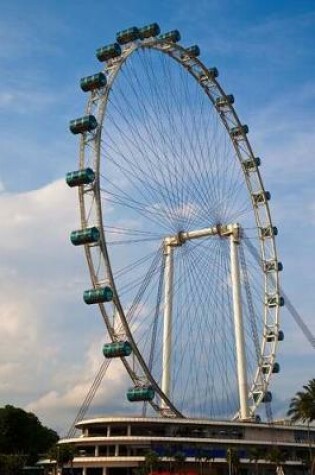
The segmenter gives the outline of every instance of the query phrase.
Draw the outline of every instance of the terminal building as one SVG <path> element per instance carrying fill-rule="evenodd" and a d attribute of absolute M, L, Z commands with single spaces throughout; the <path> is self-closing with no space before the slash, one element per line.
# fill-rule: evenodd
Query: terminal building
<path fill-rule="evenodd" d="M 268 424 L 264 423 L 226 422 L 211 420 L 151 417 L 100 417 L 80 421 L 76 426 L 82 433 L 77 437 L 61 440 L 60 444 L 71 444 L 75 449 L 75 455 L 71 463 L 65 465 L 62 471 L 62 475 L 137 475 L 142 473 L 149 453 L 154 452 L 155 462 L 147 472 L 158 472 L 162 474 L 211 475 L 234 475 L 238 474 L 247 475 L 253 474 L 266 475 L 278 473 L 282 474 L 299 475 L 309 473 L 307 462 L 310 457 L 310 452 L 315 446 L 315 427 L 309 430 L 304 426 L 287 425 L 279 423 Z M 238 463 L 228 464 L 228 452 L 237 454 Z M 56 474 L 56 467 L 46 468 L 46 473 Z M 271 451 L 274 455 L 273 461 L 269 460 Z M 280 452 L 283 457 L 276 457 Z"/>

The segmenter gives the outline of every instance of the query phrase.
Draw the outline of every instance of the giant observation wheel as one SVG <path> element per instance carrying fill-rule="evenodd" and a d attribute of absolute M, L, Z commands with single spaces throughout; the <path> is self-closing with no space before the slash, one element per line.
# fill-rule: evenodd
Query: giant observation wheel
<path fill-rule="evenodd" d="M 265 190 L 260 173 L 260 159 L 254 155 L 248 139 L 248 127 L 239 120 L 234 107 L 234 96 L 225 93 L 218 80 L 218 69 L 202 64 L 198 46 L 182 47 L 178 30 L 161 35 L 157 23 L 139 29 L 134 27 L 117 34 L 117 42 L 96 50 L 97 59 L 105 64 L 103 71 L 81 79 L 81 88 L 89 94 L 85 115 L 70 122 L 71 132 L 81 135 L 79 169 L 66 175 L 69 186 L 78 187 L 82 227 L 71 234 L 73 245 L 84 245 L 93 287 L 84 292 L 85 303 L 98 305 L 107 328 L 108 338 L 102 352 L 106 358 L 120 357 L 133 383 L 127 394 L 128 400 L 149 402 L 154 409 L 165 416 L 206 417 L 234 417 L 244 420 L 254 417 L 259 404 L 272 400 L 268 388 L 271 375 L 280 371 L 276 357 L 277 343 L 284 338 L 279 326 L 279 310 L 284 300 L 279 294 L 278 272 L 283 268 L 277 258 L 275 239 L 278 230 L 272 224 L 269 206 L 270 193 Z"/>

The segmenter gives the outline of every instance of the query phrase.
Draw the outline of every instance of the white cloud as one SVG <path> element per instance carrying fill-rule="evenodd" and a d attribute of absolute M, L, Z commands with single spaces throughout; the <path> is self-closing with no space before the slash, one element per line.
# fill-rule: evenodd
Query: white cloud
<path fill-rule="evenodd" d="M 5 382 L 0 388 L 0 397 L 4 404 L 11 403 L 21 406 L 38 414 L 43 422 L 63 433 L 74 418 L 85 396 L 102 361 L 101 347 L 106 338 L 104 324 L 98 313 L 98 309 L 87 307 L 82 301 L 82 291 L 90 286 L 83 250 L 70 245 L 69 232 L 80 227 L 77 200 L 77 191 L 67 187 L 62 179 L 40 189 L 20 194 L 6 193 L 0 194 L 0 220 L 4 224 L 0 233 L 0 362 L 0 374 Z M 103 409 L 123 410 L 128 379 L 120 362 L 113 362 L 104 381 L 93 403 Z"/>
<path fill-rule="evenodd" d="M 71 146 L 64 146 L 68 117 L 65 111 L 82 110 L 83 99 L 73 100 L 74 92 L 66 91 L 67 67 L 82 69 L 82 61 L 58 65 L 59 76 L 51 77 L 43 62 L 26 61 L 26 57 L 43 56 L 47 64 L 63 50 L 58 41 L 66 31 L 59 16 L 58 22 L 42 10 L 40 15 L 27 28 L 24 21 L 1 21 L 1 39 L 0 58 L 6 62 L 23 58 L 23 77 L 21 85 L 21 64 L 16 62 L 10 73 L 3 67 L 8 86 L 0 92 L 0 107 L 3 111 L 23 115 L 21 125 L 14 116 L 11 129 L 6 123 L 2 128 L 1 153 L 0 210 L 0 350 L 1 402 L 20 405 L 35 411 L 46 423 L 63 431 L 74 416 L 102 359 L 100 348 L 104 327 L 96 309 L 84 307 L 81 291 L 90 284 L 82 250 L 73 248 L 69 242 L 69 232 L 80 226 L 75 191 L 66 188 L 61 180 L 36 190 L 15 194 L 7 190 L 30 188 L 62 174 L 73 153 Z M 315 257 L 313 242 L 315 220 L 314 183 L 314 112 L 311 105 L 314 101 L 314 85 L 294 82 L 288 87 L 288 78 L 277 73 L 273 78 L 267 78 L 274 66 L 286 69 L 295 62 L 296 71 L 300 72 L 300 60 L 313 54 L 313 50 L 302 41 L 293 49 L 293 36 L 314 23 L 314 14 L 258 20 L 243 28 L 232 28 L 238 19 L 231 18 L 230 2 L 203 2 L 198 8 L 186 4 L 176 11 L 186 39 L 202 40 L 203 59 L 221 64 L 229 57 L 238 63 L 227 64 L 221 72 L 229 78 L 236 77 L 235 87 L 241 89 L 240 101 L 249 101 L 246 112 L 254 149 L 263 159 L 262 172 L 266 187 L 272 194 L 272 210 L 276 225 L 280 222 L 279 249 L 284 265 L 284 287 L 294 293 L 292 299 L 309 325 L 313 327 L 314 291 L 313 264 Z M 273 379 L 272 389 L 278 396 L 284 394 L 289 397 L 313 376 L 313 351 L 285 312 L 281 323 L 286 336 L 279 352 L 281 374 Z M 121 367 L 113 365 L 93 403 L 102 410 L 112 411 L 128 409 L 124 404 L 125 372 Z M 261 104 L 262 90 L 273 90 L 267 105 Z M 209 20 L 214 15 L 219 19 L 216 30 L 209 31 Z M 51 109 L 62 104 L 62 110 L 54 117 Z M 66 60 L 78 57 L 70 50 Z M 59 89 L 49 89 L 52 84 L 55 79 Z M 88 47 L 88 38 L 84 37 L 81 44 Z M 248 74 L 255 80 L 250 85 Z"/>
<path fill-rule="evenodd" d="M 47 424 L 54 425 L 63 433 L 69 428 L 91 387 L 94 376 L 98 373 L 102 360 L 100 352 L 95 353 L 95 347 L 101 347 L 102 341 L 95 341 L 88 350 L 84 356 L 85 363 L 79 370 L 73 371 L 74 367 L 65 368 L 64 366 L 60 367 L 54 378 L 54 382 L 55 388 L 51 388 L 37 399 L 30 402 L 25 408 L 39 415 L 41 419 L 46 421 Z M 128 386 L 128 381 L 125 369 L 120 361 L 115 360 L 110 362 L 105 374 L 93 399 L 92 406 L 99 406 L 103 408 L 115 406 L 117 399 L 121 401 L 122 407 L 125 397 L 125 393 Z"/>

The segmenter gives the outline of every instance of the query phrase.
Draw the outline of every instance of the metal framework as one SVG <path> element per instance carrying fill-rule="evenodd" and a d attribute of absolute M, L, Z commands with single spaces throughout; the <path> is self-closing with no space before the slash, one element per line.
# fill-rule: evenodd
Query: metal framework
<path fill-rule="evenodd" d="M 155 38 L 133 41 L 123 47 L 121 56 L 106 62 L 104 70 L 107 78 L 107 85 L 90 93 L 85 114 L 92 114 L 97 118 L 98 126 L 93 132 L 82 134 L 80 149 L 80 168 L 91 167 L 97 175 L 94 184 L 79 187 L 79 195 L 82 229 L 97 225 L 101 234 L 100 242 L 84 245 L 93 286 L 97 288 L 109 283 L 114 293 L 113 305 L 100 303 L 99 307 L 111 340 L 116 341 L 123 337 L 129 340 L 133 349 L 133 362 L 123 357 L 122 361 L 134 384 L 151 384 L 159 397 L 159 402 L 152 402 L 153 407 L 164 414 L 177 417 L 185 416 L 172 400 L 170 365 L 172 315 L 173 259 L 174 249 L 187 241 L 215 235 L 230 241 L 231 269 L 238 379 L 239 385 L 240 407 L 238 417 L 245 420 L 252 416 L 263 399 L 268 387 L 276 354 L 278 339 L 269 336 L 279 334 L 279 301 L 278 265 L 275 240 L 268 202 L 256 159 L 246 134 L 232 104 L 228 101 L 219 105 L 218 99 L 227 97 L 217 79 L 197 57 L 190 57 L 184 48 L 178 44 Z M 101 180 L 102 168 L 102 137 L 109 101 L 117 79 L 123 68 L 133 56 L 148 50 L 152 50 L 174 61 L 195 79 L 215 110 L 232 143 L 248 190 L 248 198 L 251 203 L 256 225 L 256 238 L 259 243 L 260 263 L 264 281 L 264 295 L 261 295 L 261 317 L 263 321 L 263 334 L 259 335 L 260 343 L 256 372 L 253 379 L 248 384 L 246 372 L 244 332 L 242 326 L 241 289 L 242 278 L 239 265 L 238 251 L 241 229 L 238 224 L 226 223 L 218 223 L 216 226 L 195 231 L 184 231 L 172 236 L 165 236 L 161 251 L 164 255 L 164 323 L 163 378 L 161 383 L 153 376 L 149 361 L 144 358 L 135 340 L 117 289 L 108 248 L 104 216 Z M 271 369 L 267 372 L 262 372 L 265 365 Z M 270 304 L 270 297 L 275 297 L 274 305 Z"/>

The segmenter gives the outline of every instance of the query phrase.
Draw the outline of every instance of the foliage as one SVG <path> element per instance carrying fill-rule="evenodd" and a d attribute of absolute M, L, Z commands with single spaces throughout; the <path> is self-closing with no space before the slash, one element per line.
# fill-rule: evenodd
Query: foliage
<path fill-rule="evenodd" d="M 146 451 L 145 458 L 144 467 L 144 472 L 147 473 L 151 473 L 155 470 L 159 468 L 160 460 L 158 455 L 155 451 L 151 450 L 147 452 Z"/>
<path fill-rule="evenodd" d="M 181 472 L 183 469 L 184 464 L 186 460 L 186 455 L 182 452 L 178 451 L 174 453 L 173 457 L 175 465 L 175 471 L 177 472 Z"/>
<path fill-rule="evenodd" d="M 46 453 L 49 449 L 59 438 L 56 432 L 42 425 L 36 416 L 30 412 L 26 412 L 22 409 L 7 405 L 0 409 L 0 454 L 7 455 L 27 455 L 26 463 L 30 464 L 34 464 L 38 459 L 39 454 Z"/>
<path fill-rule="evenodd" d="M 310 437 L 310 423 L 315 421 L 315 377 L 308 382 L 308 384 L 303 386 L 304 391 L 300 391 L 296 393 L 295 397 L 292 398 L 287 415 L 290 416 L 292 421 L 295 422 L 300 421 L 307 424 L 308 428 L 309 452 L 309 461 L 311 469 L 311 474 L 315 474 L 315 460 L 314 453 L 311 446 Z"/>
<path fill-rule="evenodd" d="M 279 465 L 286 460 L 286 453 L 278 448 L 279 447 L 273 447 L 268 451 L 266 453 L 266 460 L 276 465 Z"/>
<path fill-rule="evenodd" d="M 26 462 L 26 457 L 22 455 L 17 455 L 1 454 L 0 457 L 0 471 L 1 475 L 15 475 L 19 473 L 20 473 L 20 471 L 24 466 Z"/>
<path fill-rule="evenodd" d="M 256 462 L 260 459 L 262 459 L 265 457 L 266 453 L 266 449 L 262 447 L 251 447 L 249 450 L 249 460 L 252 461 Z"/>
<path fill-rule="evenodd" d="M 54 444 L 56 445 L 52 446 L 49 452 L 49 456 L 50 460 L 53 460 L 57 462 L 57 466 L 59 467 L 63 467 L 64 465 L 71 464 L 75 455 L 75 448 L 70 444 Z"/>
<path fill-rule="evenodd" d="M 240 467 L 240 460 L 239 455 L 236 449 L 232 448 L 228 448 L 226 452 L 226 459 L 228 463 L 231 468 L 231 473 L 235 475 L 238 473 L 239 465 Z"/>
<path fill-rule="evenodd" d="M 258 466 L 258 460 L 260 459 L 264 459 L 266 456 L 266 449 L 262 447 L 251 447 L 249 450 L 249 460 L 254 462 L 255 464 L 255 471 L 256 475 L 258 475 L 259 471 Z"/>
<path fill-rule="evenodd" d="M 311 422 L 315 420 L 315 378 L 308 382 L 308 384 L 303 386 L 304 391 L 300 391 L 296 393 L 295 397 L 292 398 L 289 409 L 286 415 L 290 416 L 293 422 L 300 421 L 309 425 Z"/>

